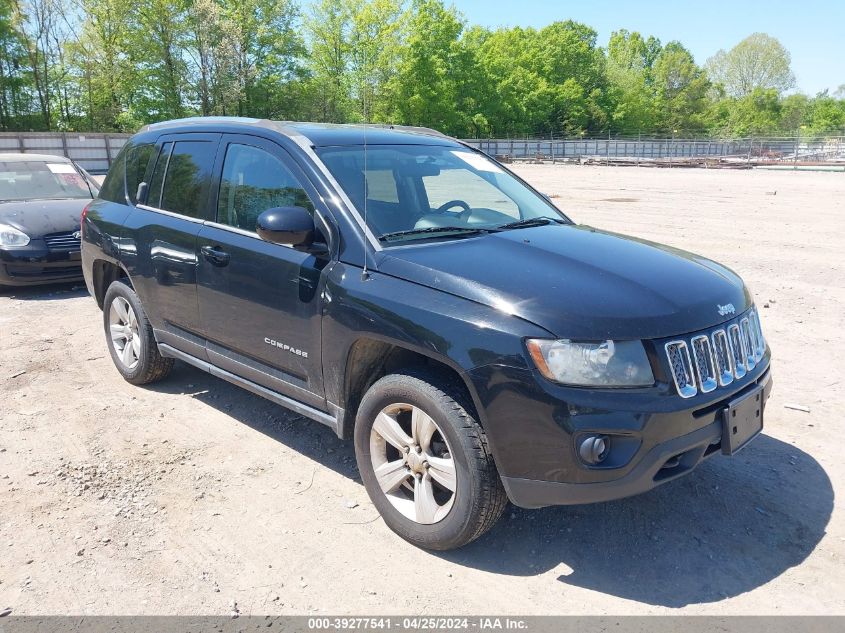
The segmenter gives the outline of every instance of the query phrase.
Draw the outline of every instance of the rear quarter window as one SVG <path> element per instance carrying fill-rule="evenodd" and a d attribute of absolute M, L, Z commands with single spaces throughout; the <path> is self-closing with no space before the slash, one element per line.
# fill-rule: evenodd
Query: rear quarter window
<path fill-rule="evenodd" d="M 143 180 L 147 170 L 150 161 L 154 154 L 155 146 L 149 143 L 135 145 L 128 150 L 126 161 L 126 194 L 133 205 L 137 203 L 137 192 L 138 186 Z"/>
<path fill-rule="evenodd" d="M 99 191 L 99 198 L 105 200 L 116 203 L 126 205 L 125 182 L 126 158 L 129 148 L 125 146 L 120 152 L 112 164 L 104 181 L 102 186 Z"/>

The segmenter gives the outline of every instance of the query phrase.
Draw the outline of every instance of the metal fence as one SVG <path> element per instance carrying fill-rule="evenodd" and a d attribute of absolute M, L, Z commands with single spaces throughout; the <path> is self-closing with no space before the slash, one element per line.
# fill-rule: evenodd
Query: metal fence
<path fill-rule="evenodd" d="M 91 173 L 100 174 L 106 173 L 112 162 L 129 136 L 128 134 L 31 132 L 0 133 L 0 152 L 15 152 L 59 155 L 69 157 Z"/>
<path fill-rule="evenodd" d="M 796 137 L 775 137 L 751 138 L 729 139 L 634 139 L 628 138 L 610 139 L 465 139 L 465 142 L 496 158 L 506 161 L 565 162 L 594 162 L 612 164 L 629 164 L 692 165 L 704 162 L 746 164 L 783 163 L 832 163 L 842 164 L 845 160 L 845 137 L 832 137 L 820 139 L 803 139 Z"/>
<path fill-rule="evenodd" d="M 791 137 L 738 138 L 734 139 L 628 138 L 591 139 L 581 138 L 555 139 L 464 139 L 467 143 L 502 161 L 567 162 L 669 166 L 750 166 L 756 164 L 780 164 L 805 165 L 828 164 L 845 165 L 845 137 L 836 136 L 818 139 Z M 105 173 L 129 135 L 113 133 L 0 132 L 0 152 L 17 152 L 51 154 L 67 156 L 92 173 Z"/>

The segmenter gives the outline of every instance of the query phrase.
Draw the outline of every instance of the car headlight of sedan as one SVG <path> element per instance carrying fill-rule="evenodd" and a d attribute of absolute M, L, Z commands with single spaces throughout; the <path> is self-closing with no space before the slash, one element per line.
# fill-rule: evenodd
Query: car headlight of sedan
<path fill-rule="evenodd" d="M 17 229 L 8 225 L 0 224 L 0 246 L 26 246 L 30 241 L 29 236 Z"/>
<path fill-rule="evenodd" d="M 641 341 L 623 341 L 577 342 L 565 339 L 558 340 L 536 339 L 528 339 L 527 346 L 531 357 L 540 372 L 547 378 L 556 382 L 574 386 L 611 387 L 640 387 L 654 385 L 654 376 Z"/>

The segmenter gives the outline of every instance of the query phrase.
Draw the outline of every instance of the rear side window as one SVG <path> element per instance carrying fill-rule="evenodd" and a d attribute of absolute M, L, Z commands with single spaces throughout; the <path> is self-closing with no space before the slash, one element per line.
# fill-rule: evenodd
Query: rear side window
<path fill-rule="evenodd" d="M 154 153 L 155 148 L 153 144 L 148 143 L 144 144 L 135 145 L 129 149 L 126 161 L 126 192 L 132 204 L 137 204 L 137 191 L 138 185 L 142 182 L 149 163 Z"/>
<path fill-rule="evenodd" d="M 215 143 L 206 141 L 177 141 L 174 145 L 167 164 L 159 208 L 186 216 L 197 218 L 204 216 L 203 207 L 209 186 L 214 159 Z"/>
<path fill-rule="evenodd" d="M 125 205 L 126 202 L 124 182 L 126 159 L 128 148 L 124 147 L 117 156 L 112 164 L 100 190 L 98 195 L 100 199 Z"/>

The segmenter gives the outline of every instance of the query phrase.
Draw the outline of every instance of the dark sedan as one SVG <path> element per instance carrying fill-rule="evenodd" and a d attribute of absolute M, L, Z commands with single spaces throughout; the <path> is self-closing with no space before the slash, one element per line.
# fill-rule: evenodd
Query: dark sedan
<path fill-rule="evenodd" d="M 97 195 L 97 186 L 87 173 L 67 158 L 57 156 L 33 154 L 0 154 L 0 286 L 23 286 L 81 280 L 79 225 L 82 210 Z"/>

